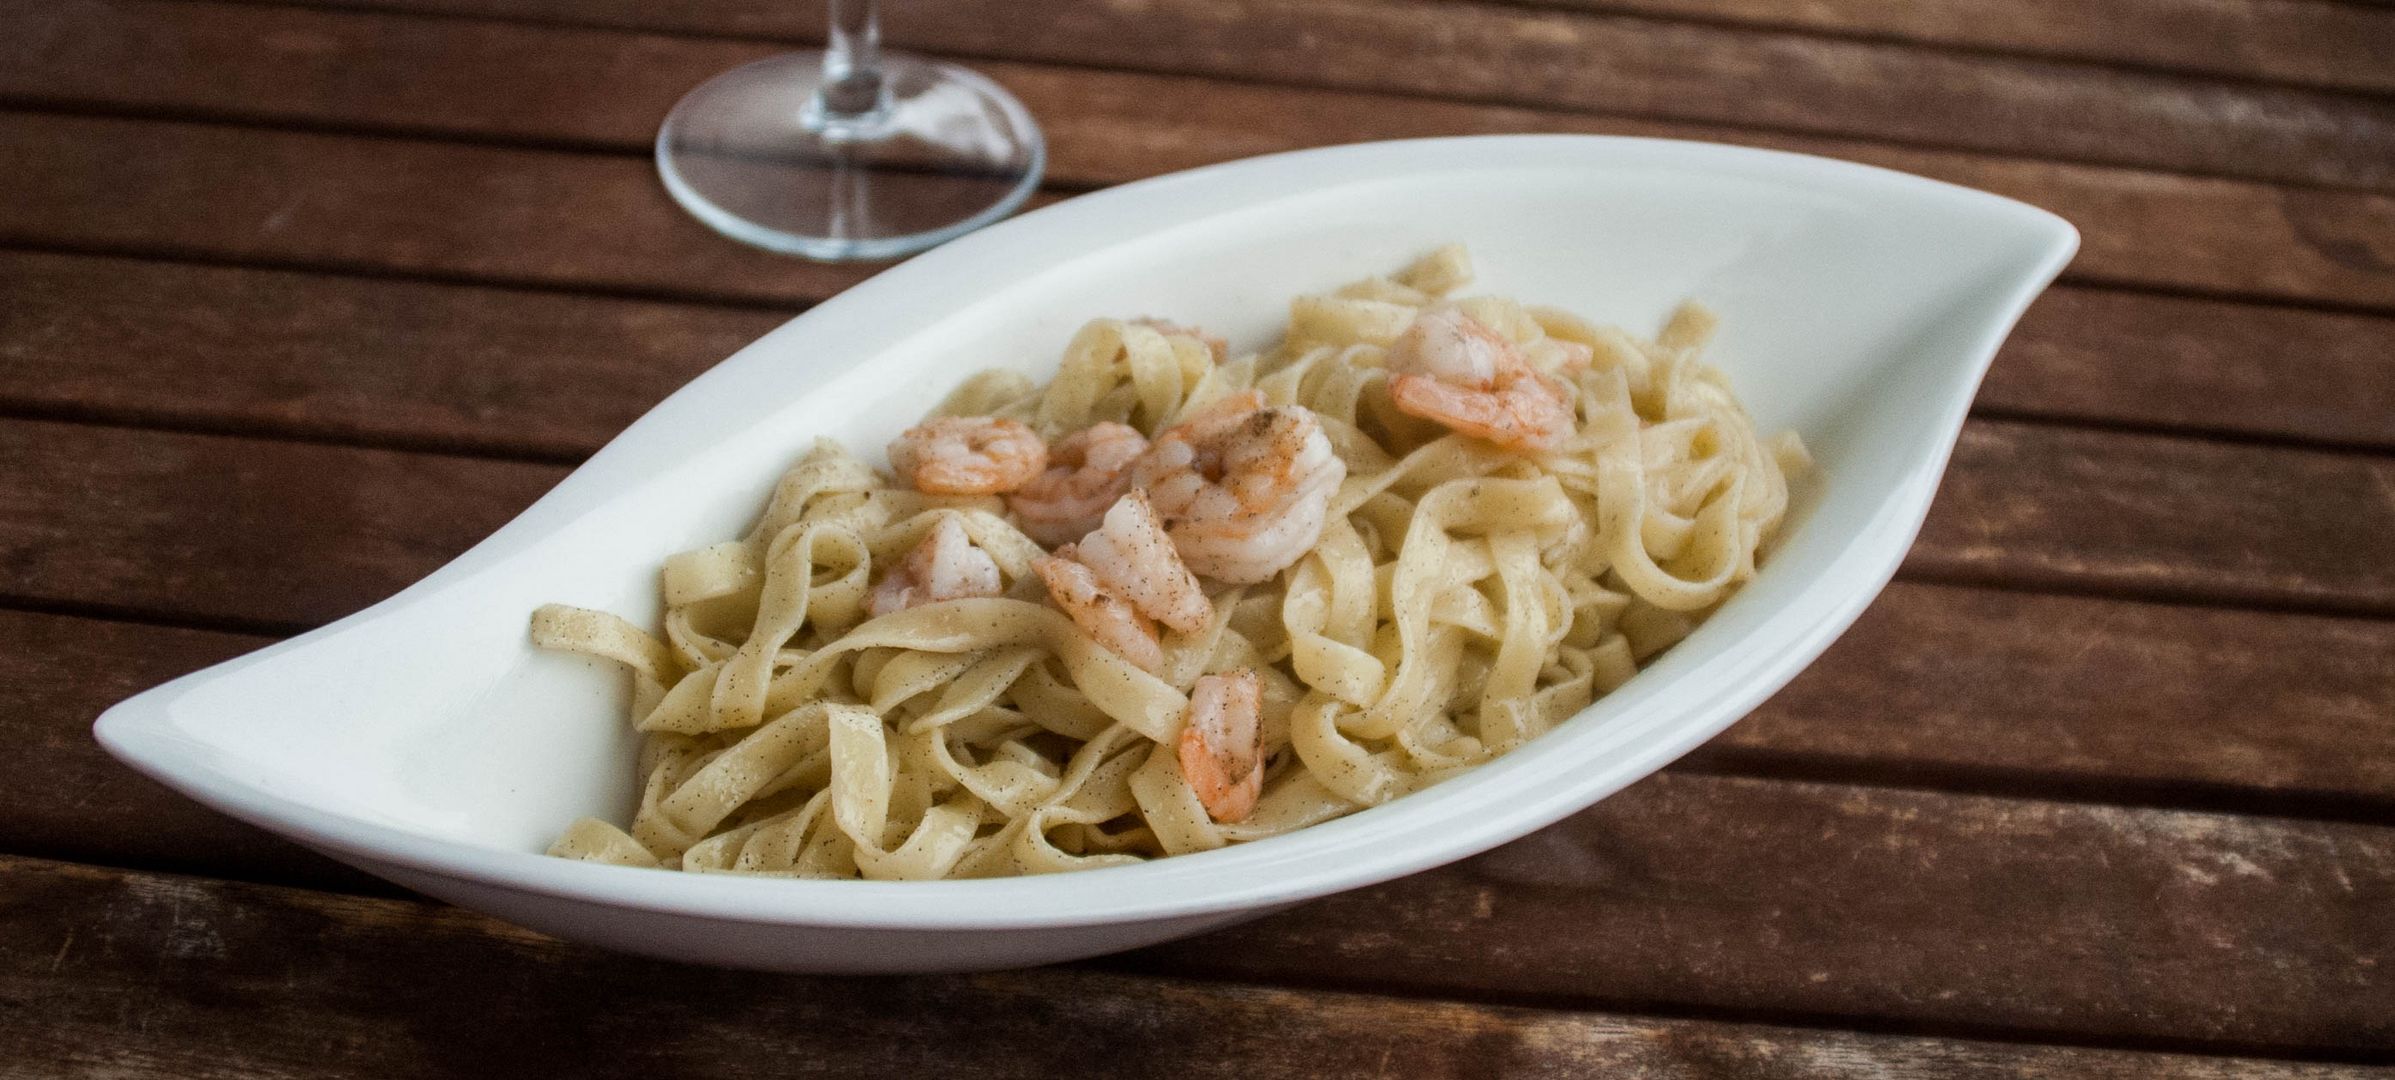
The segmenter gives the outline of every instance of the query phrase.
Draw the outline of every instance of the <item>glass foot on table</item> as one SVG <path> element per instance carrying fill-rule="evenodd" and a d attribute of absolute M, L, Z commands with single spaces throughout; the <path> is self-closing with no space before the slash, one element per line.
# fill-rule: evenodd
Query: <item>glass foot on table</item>
<path fill-rule="evenodd" d="M 810 51 L 776 56 L 726 72 L 695 89 L 677 104 L 658 134 L 655 158 L 666 189 L 695 217 L 727 236 L 765 249 L 822 260 L 877 260 L 910 255 L 998 220 L 1019 206 L 1037 185 L 1044 169 L 1044 145 L 1037 124 L 1014 98 L 988 79 L 960 66 L 884 53 L 860 100 L 855 78 L 827 86 L 824 54 Z M 849 97 L 846 113 L 825 103 Z"/>

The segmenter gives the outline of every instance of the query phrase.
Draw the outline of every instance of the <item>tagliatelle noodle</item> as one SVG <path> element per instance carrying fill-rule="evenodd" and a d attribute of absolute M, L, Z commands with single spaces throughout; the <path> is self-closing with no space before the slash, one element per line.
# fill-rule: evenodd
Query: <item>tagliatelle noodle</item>
<path fill-rule="evenodd" d="M 1018 419 L 1052 442 L 1106 420 L 1152 436 L 1220 398 L 1244 391 L 1312 411 L 1347 470 L 1318 540 L 1304 557 L 1261 585 L 1208 587 L 1214 617 L 1194 632 L 1163 634 L 1163 662 L 1153 674 L 1101 647 L 1049 603 L 1030 564 L 1045 551 L 1011 522 L 1003 498 L 931 496 L 907 489 L 831 442 L 817 443 L 783 474 L 749 536 L 672 556 L 663 567 L 664 620 L 657 636 L 609 614 L 551 605 L 532 617 L 535 643 L 615 662 L 630 672 L 642 794 L 627 829 L 586 817 L 564 831 L 552 855 L 633 866 L 791 877 L 908 880 L 1043 873 L 1124 864 L 1276 836 L 1417 791 L 1532 740 L 1626 680 L 1753 575 L 1789 507 L 1788 477 L 1809 463 L 1793 433 L 1762 440 L 1720 373 L 1699 358 L 1716 322 L 1710 311 L 1685 305 L 1651 341 L 1559 311 L 1492 297 L 1450 298 L 1471 276 L 1463 249 L 1447 247 L 1396 273 L 1294 301 L 1282 343 L 1221 364 L 1205 340 L 1167 325 L 1098 319 L 1075 334 L 1049 384 L 998 371 L 967 379 L 934 414 Z M 1576 423 L 1558 446 L 1531 454 L 1500 449 L 1396 409 L 1388 392 L 1387 349 L 1427 306 L 1452 302 L 1564 388 Z M 1260 675 L 1265 785 L 1254 810 L 1234 823 L 1212 821 L 1172 750 L 1197 678 L 1245 667 Z M 869 589 L 944 520 L 953 520 L 999 568 L 1004 592 L 867 617 Z"/>

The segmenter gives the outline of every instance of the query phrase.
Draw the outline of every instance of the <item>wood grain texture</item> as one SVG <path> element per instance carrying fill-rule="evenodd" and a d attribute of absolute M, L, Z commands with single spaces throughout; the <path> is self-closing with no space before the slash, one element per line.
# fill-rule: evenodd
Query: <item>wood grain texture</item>
<path fill-rule="evenodd" d="M 2073 273 L 2089 279 L 2206 292 L 2395 307 L 2395 197 L 1908 148 L 1870 142 L 1361 93 L 1240 84 L 1209 79 L 1002 63 L 985 66 L 1044 118 L 1052 146 L 1051 178 L 1072 187 L 1106 184 L 1259 153 L 1370 139 L 1518 131 L 1582 132 L 1711 139 L 1844 157 L 1992 190 L 2044 206 L 2080 224 L 2087 240 Z M 710 74 L 772 51 L 749 43 L 389 15 L 124 0 L 80 0 L 56 6 L 13 0 L 1 9 L 0 100 L 594 148 L 646 155 L 657 123 L 678 94 Z M 619 191 L 588 204 L 609 209 L 641 200 Z M 224 166 L 203 160 L 174 162 L 182 171 L 206 173 Z M 495 208 L 460 206 L 451 213 L 492 214 Z M 656 213 L 676 214 L 652 193 Z"/>
<path fill-rule="evenodd" d="M 245 40 L 245 28 L 267 21 L 237 12 L 202 9 L 175 14 L 148 3 L 80 0 L 51 4 L 12 0 L 0 12 L 23 36 L 7 48 L 27 66 L 6 84 L 15 93 L 102 91 L 139 100 L 159 87 L 195 81 L 185 72 L 204 60 L 272 57 L 277 63 L 228 65 L 214 93 L 246 108 L 275 109 L 294 80 L 331 71 L 344 77 L 319 80 L 318 93 L 344 96 L 355 108 L 404 112 L 437 100 L 467 123 L 505 126 L 525 118 L 577 113 L 603 124 L 649 104 L 647 95 L 570 97 L 568 93 L 625 81 L 694 83 L 731 62 L 764 55 L 777 46 L 645 34 L 637 46 L 645 63 L 582 68 L 594 43 L 611 40 L 594 28 L 430 21 L 387 16 L 370 4 L 344 23 L 338 14 L 289 13 Z M 2028 0 L 1991 4 L 1962 0 L 1820 0 L 1798 6 L 1751 0 L 1516 0 L 1521 6 L 1646 15 L 2021 53 L 2349 90 L 2395 91 L 2395 76 L 2371 46 L 2395 33 L 2395 14 L 2327 0 L 2116 0 L 2094 3 Z M 619 25 L 658 18 L 658 25 L 712 33 L 722 28 L 697 24 L 707 16 L 773 16 L 773 26 L 735 27 L 732 31 L 784 36 L 820 33 L 805 11 L 737 11 L 719 4 L 692 12 L 605 12 Z M 516 64 L 519 80 L 550 89 L 508 108 L 494 101 L 450 100 L 445 92 L 496 60 Z M 388 78 L 378 67 L 398 64 L 430 48 L 451 62 L 394 82 L 397 100 L 375 101 L 365 91 Z M 67 61 L 116 61 L 138 56 L 167 62 L 163 71 L 77 72 Z M 370 27 L 380 46 L 360 49 L 346 37 L 352 27 Z M 1466 21 L 1480 0 L 1447 0 Z M 515 47 L 537 35 L 552 48 Z"/>
<path fill-rule="evenodd" d="M 564 476 L 558 466 L 41 422 L 0 422 L 0 455 L 17 481 L 0 491 L 0 596 L 277 627 L 311 626 L 356 610 L 430 571 L 489 533 Z"/>
<path fill-rule="evenodd" d="M 2271 804 L 2368 810 L 2377 820 L 2395 821 L 2386 806 L 2395 789 L 2395 621 L 2273 614 L 1899 583 L 1894 584 L 1824 656 L 1756 712 L 1693 756 L 1694 761 L 1743 769 L 1797 762 L 1815 776 L 1874 775 L 1924 783 L 2010 779 L 2105 799 L 2137 794 L 2159 799 L 2230 796 L 2250 806 L 2265 792 Z"/>
<path fill-rule="evenodd" d="M 2264 605 L 2294 605 L 2379 614 L 2395 612 L 2395 561 L 2387 558 L 2395 531 L 2395 458 L 2007 423 L 1982 421 L 1966 424 L 1937 500 L 1905 566 L 1913 573 L 1947 579 L 2068 590 L 2099 590 L 2163 598 Z"/>
<path fill-rule="evenodd" d="M 934 4 L 895 5 L 886 15 L 888 40 L 932 52 L 1591 111 L 2330 185 L 2385 189 L 2395 180 L 2395 106 L 2375 99 L 2040 61 L 1653 20 L 1417 0 L 1075 0 L 993 0 L 968 10 Z M 633 0 L 350 0 L 363 6 L 526 18 L 547 22 L 814 41 L 822 31 L 816 11 L 759 0 L 716 2 Z"/>
<path fill-rule="evenodd" d="M 1646 1080 L 1861 1075 L 1907 1080 L 1953 1076 L 2317 1080 L 2364 1075 L 2352 1067 L 1910 1037 L 1429 1002 L 1060 970 L 976 976 L 838 980 L 716 971 L 624 958 L 556 942 L 451 908 L 0 858 L 0 1073 L 33 1076 L 35 1069 L 129 1077 L 403 1077 L 740 1075 L 923 1076 L 1044 1079 L 1064 1075 L 1286 1078 L 1376 1074 L 1416 1077 L 1619 1077 Z"/>
<path fill-rule="evenodd" d="M 93 739 L 90 724 L 109 705 L 175 677 L 265 646 L 272 638 L 14 611 L 0 611 L 0 737 L 17 750 L 11 781 L 0 787 L 0 851 L 213 874 L 253 877 L 370 892 L 390 892 L 394 887 L 213 812 L 140 776 L 107 756 Z"/>
<path fill-rule="evenodd" d="M 1446 868 L 1320 901 L 1279 917 L 1139 954 L 1139 962 L 1220 977 L 1487 995 L 1501 1000 L 1693 1006 L 1777 1016 L 1861 1016 L 1981 1030 L 2214 1040 L 2230 1045 L 2388 1049 L 2395 1037 L 2395 829 L 1663 773 L 1532 837 Z"/>
<path fill-rule="evenodd" d="M 1623 13 L 1899 41 L 1916 44 L 2024 54 L 2337 89 L 2383 92 L 2395 89 L 2395 70 L 2372 45 L 2395 39 L 2395 12 L 2327 0 L 2011 0 L 1996 4 L 1977 0 L 1813 0 L 1799 5 L 1763 0 L 1516 0 L 1536 6 L 1605 13 Z"/>
<path fill-rule="evenodd" d="M 55 245 L 629 293 L 784 304 L 825 297 L 868 276 L 875 267 L 829 266 L 777 256 L 726 241 L 672 206 L 645 158 L 516 150 L 443 143 L 77 118 L 16 116 L 0 119 L 0 180 L 12 197 L 0 201 L 0 243 Z"/>
<path fill-rule="evenodd" d="M 30 252 L 0 252 L 0 408 L 228 431 L 264 431 L 401 446 L 462 447 L 482 451 L 571 460 L 588 455 L 674 389 L 784 321 L 780 312 L 531 291 Z"/>
<path fill-rule="evenodd" d="M 565 460 L 588 454 L 683 382 L 779 323 L 780 312 L 80 255 L 0 251 L 0 410 L 234 432 L 272 432 L 400 446 L 451 447 Z M 2061 287 L 2041 297 L 1999 355 L 1980 393 L 1980 405 L 2003 416 L 2035 416 L 2395 449 L 2395 358 L 2386 351 L 2395 320 Z"/>
<path fill-rule="evenodd" d="M 2388 319 L 2080 287 L 2050 296 L 1997 369 L 1908 573 L 1843 644 L 1702 759 L 1483 858 L 1089 969 L 969 978 L 829 982 L 677 968 L 568 947 L 454 909 L 0 857 L 0 1075 L 848 1074 L 1306 1076 L 1373 1070 L 1419 1075 L 2352 1076 L 2352 1067 L 2028 1045 L 2041 1039 L 2377 1061 L 2395 1052 L 2395 828 L 1789 780 L 1803 774 L 2384 819 L 2395 792 L 2395 621 L 2159 605 L 2066 592 L 2395 615 L 2395 459 L 2003 420 L 2035 416 L 2353 447 L 2390 446 Z M 499 14 L 502 20 L 126 0 L 0 1 L 0 102 L 88 116 L 0 116 L 0 243 L 92 253 L 0 252 L 0 410 L 103 422 L 0 422 L 0 602 L 287 630 L 333 618 L 418 576 L 500 523 L 562 474 L 558 465 L 109 426 L 144 424 L 570 461 L 703 363 L 860 275 L 748 254 L 684 221 L 659 194 L 640 150 L 674 92 L 721 68 L 813 32 L 817 10 L 766 0 L 357 0 L 361 7 Z M 2395 102 L 1999 56 L 1985 50 L 2069 54 L 2071 18 L 2114 19 L 2107 61 L 2342 87 L 2375 39 L 2318 37 L 2382 9 L 2270 0 L 2120 0 L 2068 12 L 2040 0 L 1961 11 L 1949 0 L 1879 10 L 1828 0 L 1777 15 L 1748 0 L 1682 13 L 1689 0 L 1586 0 L 1598 13 L 1398 0 L 995 0 L 893 7 L 899 41 L 981 56 L 1049 122 L 1063 183 L 1090 186 L 1264 150 L 1393 135 L 1552 129 L 1707 136 L 1830 152 L 2016 194 L 2090 224 L 2079 282 L 2395 311 Z M 0 737 L 25 750 L 0 794 L 0 850 L 374 891 L 384 887 L 173 797 L 102 758 L 85 725 L 108 700 L 270 638 L 0 608 Z M 1625 1017 L 1624 1010 L 1815 1026 Z M 1719 25 L 1781 18 L 1807 33 Z M 562 19 L 672 32 L 561 28 Z"/>
<path fill-rule="evenodd" d="M 2042 294 L 2013 331 L 1981 387 L 1976 405 L 1991 411 L 2390 449 L 2395 443 L 2395 319 L 2060 287 Z"/>

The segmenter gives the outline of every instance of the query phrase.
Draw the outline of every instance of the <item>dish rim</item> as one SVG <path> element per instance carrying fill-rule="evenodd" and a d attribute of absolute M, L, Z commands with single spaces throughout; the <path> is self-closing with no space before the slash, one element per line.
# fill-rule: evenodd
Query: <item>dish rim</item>
<path fill-rule="evenodd" d="M 174 728 L 169 705 L 198 684 L 392 614 L 572 486 L 572 477 L 448 565 L 375 605 L 306 634 L 155 687 L 110 708 L 94 723 L 97 741 L 127 765 L 206 805 L 341 858 L 488 889 L 617 909 L 758 925 L 870 930 L 1031 930 L 1190 918 L 1281 905 L 1385 881 L 1468 857 L 1568 817 L 1657 770 L 1737 721 L 1808 666 L 1853 622 L 1893 577 L 1920 526 L 1972 396 L 1941 402 L 1932 430 L 1945 435 L 1922 483 L 1911 475 L 1896 485 L 1880 515 L 1901 520 L 1903 541 L 1850 547 L 1753 631 L 1754 637 L 1798 612 L 1816 612 L 1742 682 L 1705 689 L 1663 713 L 1706 717 L 1663 738 L 1639 737 L 1658 720 L 1569 735 L 1570 723 L 1444 784 L 1269 840 L 1124 866 L 1031 877 L 931 882 L 819 881 L 653 870 L 589 863 L 450 839 L 359 817 L 266 790 L 208 762 L 231 755 Z M 734 354 L 948 278 L 970 275 L 977 264 L 1020 265 L 1005 254 L 1019 234 L 1122 229 L 1108 220 L 1131 204 L 1162 204 L 1166 212 L 1143 218 L 1152 231 L 1183 225 L 1219 211 L 1174 207 L 1172 193 L 1197 183 L 1287 181 L 1283 195 L 1425 171 L 1535 167 L 1695 166 L 1811 190 L 1877 189 L 2011 217 L 2040 254 L 2030 271 L 2007 283 L 1997 318 L 1974 343 L 1967 386 L 1974 387 L 2019 316 L 2077 252 L 2078 233 L 2065 219 L 2017 200 L 1885 168 L 1791 152 L 1684 140 L 1598 135 L 1488 135 L 1372 142 L 1285 152 L 1166 174 L 1070 199 L 995 225 L 895 266 L 795 317 Z M 1042 270 L 1103 249 L 1069 236 Z M 1639 750 L 1588 764 L 1611 742 L 1635 741 Z M 587 470 L 627 439 L 621 434 L 575 472 Z M 1447 832 L 1422 829 L 1444 816 L 1459 824 Z M 1380 833 L 1422 840 L 1405 846 L 1382 843 Z M 637 431 L 662 409 L 662 403 L 625 431 Z"/>

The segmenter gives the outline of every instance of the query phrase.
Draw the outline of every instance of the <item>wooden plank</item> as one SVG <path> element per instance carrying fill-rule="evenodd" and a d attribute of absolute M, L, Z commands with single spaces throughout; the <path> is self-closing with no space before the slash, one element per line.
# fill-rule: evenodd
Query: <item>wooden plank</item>
<path fill-rule="evenodd" d="M 2395 321 L 2381 318 L 2060 287 L 2041 296 L 2014 331 L 1982 386 L 1976 404 L 1989 411 L 2388 448 L 2395 444 Z"/>
<path fill-rule="evenodd" d="M 1535 5 L 1604 13 L 1623 13 L 1901 41 L 1914 44 L 2017 53 L 2327 88 L 2379 92 L 2395 90 L 2395 70 L 2372 45 L 2395 39 L 2395 12 L 2321 0 L 2011 0 L 1999 4 L 1976 0 L 1815 0 L 1798 6 L 1766 0 L 1526 0 Z"/>
<path fill-rule="evenodd" d="M 648 161 L 629 157 L 525 151 L 453 144 L 79 118 L 14 116 L 0 121 L 1 243 L 78 247 L 659 295 L 781 304 L 825 297 L 868 276 L 874 267 L 830 266 L 783 257 L 726 241 L 672 206 Z"/>
<path fill-rule="evenodd" d="M 0 610 L 0 729 L 18 751 L 11 782 L 0 787 L 0 851 L 64 858 L 102 857 L 114 864 L 226 874 L 373 892 L 391 892 L 393 887 L 194 804 L 107 758 L 90 734 L 90 722 L 108 705 L 161 682 L 261 647 L 272 638 Z"/>
<path fill-rule="evenodd" d="M 2395 531 L 2395 458 L 1984 421 L 1966 424 L 1936 504 L 1905 565 L 1911 573 L 1953 580 L 2215 602 L 2299 606 L 2383 614 L 2395 611 L 2395 562 L 2387 558 Z"/>
<path fill-rule="evenodd" d="M 565 475 L 560 466 L 38 422 L 0 422 L 0 459 L 12 464 L 0 486 L 0 598 L 88 605 L 218 621 L 293 628 L 330 620 L 396 591 L 491 532 Z"/>
<path fill-rule="evenodd" d="M 776 312 L 77 255 L 0 251 L 0 410 L 238 432 L 258 430 L 404 446 L 455 447 L 564 460 L 588 454 L 672 389 L 781 321 Z M 2395 449 L 2395 362 L 2384 350 L 2395 323 L 2379 318 L 2188 300 L 2063 286 L 2038 301 L 1997 360 L 1980 395 L 1981 406 L 2007 416 L 2040 416 Z"/>
<path fill-rule="evenodd" d="M 2206 1080 L 2326 1080 L 2364 1074 L 2349 1066 L 1884 1035 L 1554 1010 L 1536 1010 L 1148 978 L 1069 968 L 978 976 L 844 980 L 716 971 L 630 959 L 559 943 L 453 909 L 8 858 L 0 867 L 0 1048 L 14 1063 L 47 1062 L 60 1072 L 146 1077 L 579 1075 L 589 1077 L 779 1074 L 801 1059 L 808 1074 L 1038 1079 L 1066 1075 L 1305 1077 L 1399 1073 L 1417 1077 L 1633 1077 L 1665 1080 L 1865 1073 L 1897 1080 L 1974 1075 Z M 491 996 L 503 998 L 506 1023 L 493 1023 Z"/>
<path fill-rule="evenodd" d="M 1021 64 L 987 65 L 1046 119 L 1053 151 L 1051 177 L 1070 186 L 1105 184 L 1258 153 L 1369 139 L 1515 131 L 1585 132 L 1723 140 L 1849 158 L 1984 188 L 2047 207 L 2081 224 L 2088 240 L 2074 273 L 2098 280 L 2225 293 L 2395 307 L 2395 250 L 2373 238 L 2395 235 L 2395 197 L 1936 151 L 1689 124 L 1601 118 L 1566 112 Z M 657 123 L 676 96 L 706 76 L 771 50 L 748 43 L 400 16 L 123 0 L 52 6 L 19 2 L 0 17 L 0 100 L 137 110 L 646 152 Z M 70 168 L 79 155 L 51 153 L 44 169 Z M 617 205 L 624 195 L 564 203 L 565 207 Z M 176 168 L 204 173 L 222 165 L 182 160 Z"/>
<path fill-rule="evenodd" d="M 1898 582 L 1817 662 L 1755 713 L 1698 753 L 1693 762 L 1736 769 L 1797 767 L 1815 776 L 1874 776 L 1921 784 L 2010 785 L 2110 799 L 2193 800 L 2395 819 L 2395 724 L 2395 622 L 2160 605 Z"/>
<path fill-rule="evenodd" d="M 993 0 L 967 9 L 943 5 L 897 5 L 886 13 L 888 40 L 932 52 L 1590 111 L 2329 185 L 2385 189 L 2395 182 L 2395 106 L 2381 100 L 2043 61 L 1645 19 L 1408 0 L 1148 0 L 1142 4 Z M 352 6 L 503 16 L 553 23 L 813 41 L 822 34 L 818 12 L 763 0 L 657 2 L 647 0 L 328 0 Z"/>
<path fill-rule="evenodd" d="M 771 44 L 387 14 L 152 0 L 0 0 L 0 95 L 21 102 L 237 118 L 248 121 L 435 133 L 502 141 L 646 152 L 677 95 L 722 70 L 782 51 Z"/>
<path fill-rule="evenodd" d="M 1861 1016 L 1977 1030 L 2210 1040 L 2232 1045 L 2387 1050 L 2395 1039 L 2395 829 L 1665 773 L 1560 824 L 1474 860 L 1310 904 L 1287 915 L 1144 953 L 1145 964 L 1212 976 L 1484 994 L 1516 1000 L 1561 1000 L 1742 1010 L 1782 1016 Z"/>
<path fill-rule="evenodd" d="M 517 290 L 27 252 L 0 252 L 0 408 L 217 430 L 253 431 L 573 459 L 589 454 L 675 388 L 782 322 L 778 312 Z"/>

